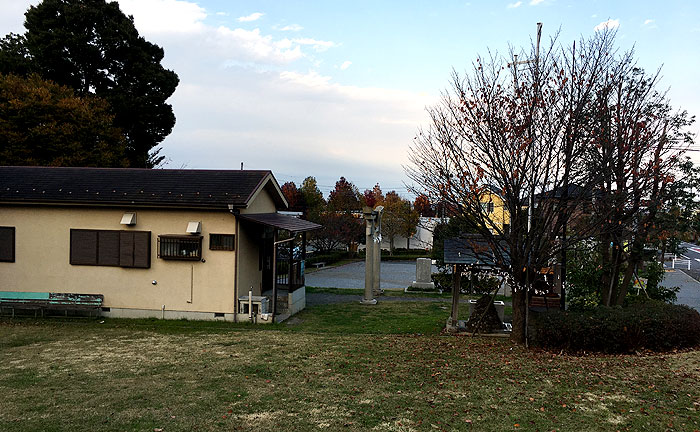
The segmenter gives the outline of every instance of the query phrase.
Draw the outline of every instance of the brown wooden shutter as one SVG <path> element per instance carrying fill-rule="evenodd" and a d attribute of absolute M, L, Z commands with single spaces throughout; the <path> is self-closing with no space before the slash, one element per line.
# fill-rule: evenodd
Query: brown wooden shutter
<path fill-rule="evenodd" d="M 0 227 L 0 262 L 15 262 L 15 227 Z"/>
<path fill-rule="evenodd" d="M 150 268 L 151 242 L 151 232 L 138 231 L 140 232 L 134 232 L 133 266 L 140 268 Z"/>
<path fill-rule="evenodd" d="M 120 256 L 119 265 L 123 267 L 134 267 L 134 232 L 120 231 Z"/>
<path fill-rule="evenodd" d="M 97 265 L 97 231 L 93 230 L 85 230 L 71 229 L 70 233 L 71 237 L 70 242 L 70 264 L 77 265 Z"/>
<path fill-rule="evenodd" d="M 109 266 L 120 266 L 120 231 L 110 231 L 104 230 L 102 231 L 98 231 L 98 265 Z"/>

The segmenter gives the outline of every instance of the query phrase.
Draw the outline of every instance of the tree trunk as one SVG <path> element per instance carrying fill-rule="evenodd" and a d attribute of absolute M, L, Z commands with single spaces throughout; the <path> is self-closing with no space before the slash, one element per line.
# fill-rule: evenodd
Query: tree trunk
<path fill-rule="evenodd" d="M 631 285 L 634 273 L 638 265 L 642 262 L 644 245 L 639 236 L 634 242 L 632 248 L 628 261 L 628 265 L 622 282 L 618 289 L 617 296 L 615 300 L 615 305 L 622 305 Z"/>
<path fill-rule="evenodd" d="M 611 276 L 611 270 L 609 270 L 612 261 L 610 251 L 610 240 L 609 236 L 603 235 L 601 241 L 600 247 L 601 251 L 601 263 L 604 270 L 601 277 L 601 304 L 605 304 L 607 299 L 609 296 Z"/>
<path fill-rule="evenodd" d="M 391 236 L 389 236 L 390 250 L 390 255 L 393 256 L 394 246 L 394 239 L 393 235 Z"/>
<path fill-rule="evenodd" d="M 615 304 L 619 292 L 620 284 L 619 276 L 622 263 L 622 248 L 618 245 L 614 245 L 612 253 L 612 266 L 610 272 L 610 277 L 608 287 L 608 294 L 603 300 L 603 304 L 606 306 L 610 306 Z"/>
<path fill-rule="evenodd" d="M 526 304 L 526 290 L 521 288 L 517 290 L 513 290 L 512 297 L 512 329 L 511 340 L 516 343 L 521 344 L 525 344 L 525 325 L 526 325 L 525 321 L 527 305 Z"/>
<path fill-rule="evenodd" d="M 406 238 L 406 247 L 407 251 L 410 250 L 410 236 Z"/>

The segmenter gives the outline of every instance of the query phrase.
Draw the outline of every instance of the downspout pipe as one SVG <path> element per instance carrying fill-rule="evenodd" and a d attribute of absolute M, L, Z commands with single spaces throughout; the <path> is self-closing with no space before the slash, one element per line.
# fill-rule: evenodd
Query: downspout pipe
<path fill-rule="evenodd" d="M 230 213 L 234 216 L 235 220 L 235 225 L 234 232 L 235 238 L 234 273 L 234 322 L 238 322 L 237 316 L 239 307 L 238 300 L 239 297 L 238 292 L 238 285 L 239 263 L 240 246 L 239 238 L 240 224 L 238 215 L 240 214 L 239 210 L 234 209 L 234 205 L 230 204 L 228 206 Z"/>

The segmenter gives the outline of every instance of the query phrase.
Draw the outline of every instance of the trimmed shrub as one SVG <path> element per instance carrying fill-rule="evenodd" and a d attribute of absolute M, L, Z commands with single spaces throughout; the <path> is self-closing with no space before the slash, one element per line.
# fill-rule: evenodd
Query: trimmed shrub
<path fill-rule="evenodd" d="M 346 251 L 333 251 L 324 253 L 314 254 L 306 258 L 306 266 L 310 267 L 314 264 L 320 262 L 324 262 L 327 264 L 332 264 L 341 260 L 349 257 L 350 253 Z"/>
<path fill-rule="evenodd" d="M 584 351 L 614 353 L 625 353 L 646 349 L 656 351 L 666 351 L 678 348 L 694 347 L 700 345 L 700 314 L 695 310 L 683 305 L 672 305 L 657 301 L 650 301 L 643 303 L 633 304 L 625 308 L 600 307 L 590 311 L 568 311 L 564 312 L 557 310 L 534 314 L 531 326 L 532 344 L 546 348 L 577 352 Z"/>
<path fill-rule="evenodd" d="M 500 284 L 499 280 L 493 276 L 475 274 L 475 278 L 473 282 L 473 289 L 471 293 L 481 295 L 492 294 Z M 440 272 L 432 274 L 432 280 L 437 288 L 442 290 L 445 292 L 451 292 L 453 284 L 453 275 L 450 273 Z M 463 293 L 469 293 L 470 289 L 470 284 L 469 277 L 462 274 L 460 282 L 460 291 Z"/>

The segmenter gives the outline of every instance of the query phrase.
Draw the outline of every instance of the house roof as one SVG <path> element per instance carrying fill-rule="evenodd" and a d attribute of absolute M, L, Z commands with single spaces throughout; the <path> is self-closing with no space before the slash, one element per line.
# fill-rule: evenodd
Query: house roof
<path fill-rule="evenodd" d="M 296 233 L 310 231 L 322 228 L 321 225 L 292 216 L 276 213 L 264 213 L 262 214 L 240 214 L 239 217 L 244 220 L 247 220 L 264 225 L 293 232 Z"/>
<path fill-rule="evenodd" d="M 125 206 L 198 208 L 215 209 L 246 208 L 262 187 L 269 188 L 277 207 L 286 208 L 287 204 L 271 171 L 265 170 L 217 170 L 161 169 L 98 168 L 37 167 L 0 167 L 0 202 L 12 203 L 116 205 Z"/>
<path fill-rule="evenodd" d="M 472 266 L 488 268 L 497 267 L 495 257 L 490 244 L 482 235 L 466 235 L 461 237 L 450 238 L 444 239 L 444 262 L 447 264 L 464 264 Z M 506 265 L 510 265 L 510 258 L 507 244 L 502 240 L 497 240 Z"/>

